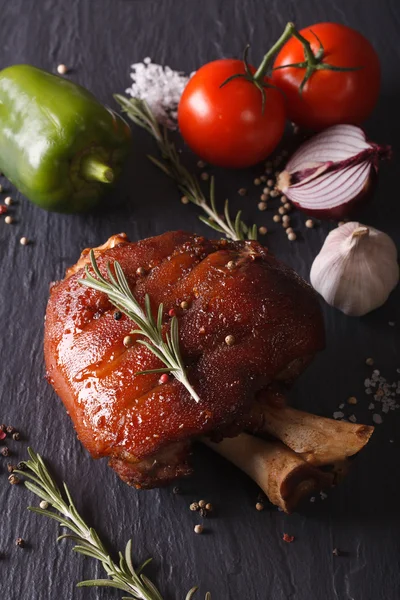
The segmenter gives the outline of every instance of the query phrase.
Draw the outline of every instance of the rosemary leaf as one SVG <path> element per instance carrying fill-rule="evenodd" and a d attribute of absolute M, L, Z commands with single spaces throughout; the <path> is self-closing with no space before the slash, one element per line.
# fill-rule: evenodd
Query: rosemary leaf
<path fill-rule="evenodd" d="M 27 471 L 15 471 L 23 476 L 35 478 L 38 484 L 34 485 L 29 481 L 25 481 L 25 486 L 41 498 L 46 497 L 52 497 L 52 506 L 57 508 L 59 514 L 49 510 L 35 507 L 28 507 L 31 511 L 58 521 L 65 527 L 73 531 L 74 535 L 66 534 L 61 535 L 58 539 L 71 539 L 77 544 L 73 547 L 73 551 L 98 560 L 101 564 L 111 579 L 102 579 L 86 580 L 77 584 L 78 587 L 108 587 L 118 589 L 132 595 L 123 596 L 122 600 L 164 600 L 156 586 L 141 572 L 151 559 L 145 561 L 136 572 L 134 568 L 131 557 L 132 541 L 128 541 L 124 554 L 120 553 L 120 566 L 113 561 L 95 530 L 87 525 L 79 513 L 73 501 L 65 482 L 63 486 L 67 501 L 65 499 L 62 492 L 50 474 L 42 458 L 30 448 L 27 449 L 31 459 L 24 462 Z M 191 589 L 185 600 L 191 600 L 197 589 L 196 587 Z M 211 596 L 207 593 L 206 600 L 211 600 Z"/>
<path fill-rule="evenodd" d="M 76 544 L 72 550 L 100 561 L 110 578 L 110 579 L 89 580 L 79 583 L 78 587 L 112 587 L 131 594 L 128 600 L 162 600 L 160 593 L 154 585 L 147 578 L 143 580 L 143 576 L 135 571 L 131 558 L 131 542 L 127 543 L 122 563 L 123 568 L 114 562 L 106 550 L 96 531 L 88 526 L 78 512 L 66 485 L 63 486 L 67 501 L 62 492 L 53 479 L 41 457 L 32 450 L 28 449 L 30 460 L 26 461 L 25 465 L 28 471 L 18 471 L 21 475 L 35 478 L 35 484 L 25 480 L 26 487 L 41 498 L 46 497 L 52 498 L 52 507 L 57 506 L 58 513 L 45 509 L 34 507 L 28 507 L 31 511 L 58 521 L 63 526 L 72 531 L 74 535 L 66 534 L 60 535 L 59 539 L 72 539 Z"/>
<path fill-rule="evenodd" d="M 206 198 L 196 177 L 187 170 L 182 164 L 174 143 L 168 138 L 168 132 L 165 127 L 162 132 L 149 106 L 144 100 L 136 98 L 127 98 L 118 94 L 113 96 L 120 105 L 122 109 L 135 124 L 141 127 L 151 134 L 158 146 L 162 160 L 149 156 L 150 160 L 168 176 L 175 181 L 180 191 L 194 204 L 201 208 L 213 220 L 211 221 L 201 218 L 204 223 L 224 234 L 227 238 L 235 241 L 246 239 L 244 235 L 246 231 L 254 232 L 254 228 L 248 228 L 241 220 L 241 216 L 236 215 L 235 221 L 239 221 L 244 226 L 234 227 L 228 210 L 225 206 L 225 219 L 221 218 L 218 213 L 215 201 L 214 178 L 211 177 L 209 199 Z M 212 223 L 216 222 L 220 229 L 216 228 Z"/>
<path fill-rule="evenodd" d="M 115 276 L 112 272 L 111 266 L 107 264 L 108 281 L 104 278 L 98 267 L 93 250 L 90 254 L 91 263 L 95 276 L 93 276 L 87 265 L 85 270 L 86 278 L 78 280 L 80 284 L 104 293 L 108 296 L 109 301 L 133 321 L 138 328 L 133 331 L 147 337 L 136 342 L 148 348 L 166 366 L 164 372 L 169 372 L 186 387 L 192 397 L 197 403 L 201 400 L 189 381 L 180 351 L 177 318 L 173 317 L 171 321 L 171 338 L 167 336 L 164 342 L 162 322 L 163 305 L 158 306 L 157 317 L 157 323 L 154 319 L 149 296 L 145 295 L 145 306 L 144 311 L 131 292 L 128 282 L 120 265 L 116 260 L 113 264 Z M 151 372 L 162 372 L 157 370 L 138 372 L 142 375 Z"/>
<path fill-rule="evenodd" d="M 94 580 L 86 580 L 78 583 L 77 586 L 78 588 L 85 587 L 109 587 L 118 589 L 122 589 L 121 588 L 120 584 L 114 582 L 108 579 L 96 579 Z M 127 589 L 123 591 L 129 591 L 129 589 Z"/>

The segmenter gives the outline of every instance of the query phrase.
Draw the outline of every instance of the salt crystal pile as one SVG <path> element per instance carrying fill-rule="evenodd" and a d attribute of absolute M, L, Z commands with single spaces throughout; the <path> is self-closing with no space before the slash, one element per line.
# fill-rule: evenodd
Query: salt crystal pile
<path fill-rule="evenodd" d="M 148 104 L 158 122 L 170 129 L 177 129 L 177 110 L 180 98 L 189 78 L 181 72 L 172 70 L 170 67 L 152 63 L 150 58 L 145 58 L 143 62 L 131 65 L 132 70 L 131 75 L 133 82 L 131 87 L 126 89 L 126 93 L 133 97 L 145 100 Z"/>
<path fill-rule="evenodd" d="M 379 402 L 382 413 L 386 414 L 390 411 L 393 411 L 400 408 L 399 400 L 400 392 L 400 380 L 389 383 L 386 378 L 382 377 L 379 370 L 375 369 L 372 373 L 371 377 L 365 379 L 364 384 L 366 395 L 373 395 L 374 403 L 370 403 L 368 408 L 371 410 L 375 408 L 375 404 Z M 376 413 L 372 416 L 374 424 L 381 424 L 383 421 L 382 416 Z"/>

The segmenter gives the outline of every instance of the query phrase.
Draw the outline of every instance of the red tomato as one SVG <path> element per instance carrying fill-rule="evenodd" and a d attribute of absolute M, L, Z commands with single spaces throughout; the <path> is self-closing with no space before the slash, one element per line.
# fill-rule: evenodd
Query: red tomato
<path fill-rule="evenodd" d="M 272 88 L 265 88 L 265 107 L 262 113 L 262 94 L 253 83 L 242 78 L 235 79 L 220 87 L 225 80 L 235 74 L 245 74 L 243 61 L 230 59 L 222 59 L 207 64 L 198 70 L 188 83 L 181 97 L 178 112 L 179 127 L 184 140 L 195 153 L 209 163 L 224 167 L 241 168 L 256 164 L 267 157 L 276 147 L 282 136 L 285 123 L 284 99 L 282 93 Z M 256 70 L 251 68 L 252 73 Z"/>
<path fill-rule="evenodd" d="M 337 124 L 360 124 L 370 115 L 377 101 L 380 85 L 380 63 L 376 52 L 368 40 L 358 32 L 346 26 L 332 23 L 320 23 L 299 31 L 311 44 L 314 54 L 319 50 L 319 44 L 313 32 L 321 40 L 324 50 L 322 61 L 338 67 L 363 67 L 353 71 L 318 70 L 313 73 L 300 94 L 299 87 L 305 75 L 305 68 L 289 67 L 273 71 L 272 80 L 286 95 L 288 117 L 298 125 L 307 128 L 318 130 Z M 299 40 L 292 38 L 283 47 L 275 60 L 274 68 L 287 64 L 304 62 L 303 46 Z"/>

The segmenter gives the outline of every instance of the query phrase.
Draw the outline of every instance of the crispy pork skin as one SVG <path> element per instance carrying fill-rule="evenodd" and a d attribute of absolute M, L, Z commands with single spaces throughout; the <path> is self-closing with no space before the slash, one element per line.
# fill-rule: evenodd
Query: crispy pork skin
<path fill-rule="evenodd" d="M 244 428 L 245 416 L 250 413 L 257 393 L 277 382 L 293 380 L 324 345 L 324 330 L 318 301 L 311 287 L 289 268 L 270 255 L 265 247 L 256 242 L 211 241 L 179 230 L 131 244 L 123 234 L 114 237 L 96 251 L 98 265 L 105 277 L 107 263 L 119 262 L 135 296 L 143 306 L 145 293 L 149 295 L 155 313 L 160 303 L 164 304 L 164 330 L 168 331 L 172 308 L 179 321 L 180 346 L 190 380 L 200 397 L 198 404 L 174 377 L 162 385 L 157 374 L 135 375 L 139 371 L 163 367 L 158 358 L 141 344 L 126 348 L 122 342 L 135 326 L 126 316 L 117 314 L 105 294 L 83 287 L 78 280 L 85 277 L 84 267 L 88 260 L 88 251 L 84 251 L 76 266 L 68 270 L 66 278 L 52 286 L 46 314 L 45 335 L 45 356 L 48 378 L 70 414 L 80 440 L 94 458 L 109 457 L 111 465 L 125 481 L 138 487 L 154 487 L 191 472 L 187 460 L 192 440 L 201 436 L 209 436 L 214 439 L 237 434 Z M 224 340 L 228 335 L 234 337 L 234 345 L 228 345 Z"/>

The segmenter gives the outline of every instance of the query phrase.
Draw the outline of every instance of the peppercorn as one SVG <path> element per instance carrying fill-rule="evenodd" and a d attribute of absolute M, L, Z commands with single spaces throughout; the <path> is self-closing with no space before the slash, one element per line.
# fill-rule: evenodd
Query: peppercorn
<path fill-rule="evenodd" d="M 295 233 L 293 232 L 292 232 L 288 234 L 288 237 L 289 241 L 295 241 L 297 237 Z"/>
<path fill-rule="evenodd" d="M 203 527 L 203 526 L 199 524 L 194 527 L 194 531 L 196 534 L 200 534 L 202 533 L 204 528 Z"/>
<path fill-rule="evenodd" d="M 0 453 L 1 451 L 2 456 L 6 457 L 10 455 L 10 451 L 8 447 L 6 446 L 2 448 L 1 447 Z"/>
<path fill-rule="evenodd" d="M 115 320 L 119 321 L 122 317 L 122 313 L 120 311 L 116 311 L 113 316 Z"/>
<path fill-rule="evenodd" d="M 245 196 L 247 192 L 248 191 L 244 188 L 241 188 L 238 190 L 238 194 L 241 196 Z"/>
<path fill-rule="evenodd" d="M 180 487 L 176 486 L 173 489 L 173 494 L 177 495 L 181 494 L 181 490 L 182 491 Z"/>
<path fill-rule="evenodd" d="M 6 431 L 8 434 L 12 434 L 16 431 L 14 427 L 10 425 L 6 427 Z"/>
<path fill-rule="evenodd" d="M 285 207 L 287 211 L 288 209 L 288 211 L 291 210 L 292 206 L 290 203 L 286 202 L 284 205 L 284 209 Z"/>
<path fill-rule="evenodd" d="M 13 472 L 15 469 L 15 465 L 13 465 L 10 463 L 7 464 L 7 469 L 9 473 L 13 473 Z"/>
<path fill-rule="evenodd" d="M 57 66 L 57 72 L 61 75 L 63 75 L 67 73 L 68 71 L 67 65 L 61 64 Z"/>
<path fill-rule="evenodd" d="M 0 430 L 0 441 L 5 439 L 7 436 L 7 434 L 3 431 Z"/>
<path fill-rule="evenodd" d="M 13 223 L 13 219 L 12 216 L 9 215 L 5 217 L 5 223 L 7 224 L 11 224 Z"/>
<path fill-rule="evenodd" d="M 6 433 L 7 431 L 6 425 L 4 424 L 0 424 L 0 431 L 3 431 L 1 432 Z"/>
<path fill-rule="evenodd" d="M 0 215 L 6 214 L 8 211 L 7 207 L 4 205 L 0 205 Z"/>
<path fill-rule="evenodd" d="M 205 168 L 206 164 L 204 161 L 200 160 L 197 162 L 197 166 L 200 170 L 201 169 Z"/>
<path fill-rule="evenodd" d="M 187 310 L 189 307 L 189 303 L 187 301 L 183 301 L 180 304 L 180 306 L 183 310 Z"/>
<path fill-rule="evenodd" d="M 190 201 L 188 197 L 186 196 L 182 196 L 181 199 L 181 203 L 185 205 L 189 203 Z"/>
<path fill-rule="evenodd" d="M 212 512 L 213 510 L 213 505 L 211 503 L 207 503 L 205 507 L 205 508 L 208 512 Z"/>
<path fill-rule="evenodd" d="M 198 502 L 195 502 L 191 503 L 189 507 L 191 511 L 198 511 L 200 507 L 199 506 Z"/>
<path fill-rule="evenodd" d="M 19 548 L 24 548 L 25 546 L 25 542 L 22 538 L 18 537 L 15 542 L 16 546 L 21 547 Z"/>
<path fill-rule="evenodd" d="M 292 231 L 294 231 L 292 227 L 288 227 L 286 230 L 286 232 L 288 235 L 292 233 L 294 232 Z"/>
<path fill-rule="evenodd" d="M 26 470 L 26 463 L 22 461 L 17 464 L 17 469 L 22 471 Z"/>
<path fill-rule="evenodd" d="M 287 211 L 287 209 L 283 206 L 281 206 L 280 208 L 279 206 L 278 213 L 281 215 L 285 215 Z"/>
<path fill-rule="evenodd" d="M 372 358 L 368 358 L 366 359 L 366 363 L 368 366 L 372 366 L 374 363 L 374 359 Z"/>
<path fill-rule="evenodd" d="M 141 276 L 145 275 L 146 271 L 143 267 L 138 267 L 136 270 L 136 275 Z"/>
<path fill-rule="evenodd" d="M 24 246 L 28 245 L 29 243 L 29 239 L 26 237 L 24 236 L 20 238 L 20 244 Z"/>
<path fill-rule="evenodd" d="M 257 511 L 261 511 L 264 510 L 264 504 L 261 502 L 257 502 L 255 506 Z"/>
<path fill-rule="evenodd" d="M 21 434 L 17 431 L 12 434 L 12 439 L 15 441 L 20 441 L 21 437 Z"/>
<path fill-rule="evenodd" d="M 277 214 L 273 216 L 273 221 L 276 222 L 276 223 L 281 221 L 281 216 L 278 214 Z"/>
<path fill-rule="evenodd" d="M 8 479 L 10 484 L 12 485 L 16 485 L 20 483 L 20 478 L 13 473 L 8 477 Z"/>
<path fill-rule="evenodd" d="M 259 202 L 258 205 L 258 209 L 261 211 L 263 211 L 267 209 L 267 204 L 264 202 Z"/>
<path fill-rule="evenodd" d="M 43 500 L 42 500 L 39 505 L 39 507 L 43 510 L 47 510 L 49 506 L 49 503 L 47 501 Z"/>
<path fill-rule="evenodd" d="M 314 222 L 310 219 L 308 219 L 307 221 L 306 219 L 305 226 L 308 228 L 313 228 L 314 226 Z"/>
<path fill-rule="evenodd" d="M 207 518 L 208 516 L 208 511 L 204 508 L 200 508 L 199 511 L 200 516 L 204 518 Z"/>
<path fill-rule="evenodd" d="M 268 199 L 268 195 L 264 193 L 262 194 L 261 194 L 260 198 L 261 202 L 266 202 Z"/>
<path fill-rule="evenodd" d="M 261 179 L 259 178 L 255 178 L 254 181 L 254 185 L 258 186 L 259 185 L 261 184 Z"/>
<path fill-rule="evenodd" d="M 357 398 L 353 396 L 351 397 L 349 397 L 347 401 L 349 405 L 350 404 L 353 405 L 357 404 Z"/>
<path fill-rule="evenodd" d="M 134 341 L 133 337 L 129 335 L 128 335 L 124 337 L 123 342 L 124 346 L 127 348 L 131 347 L 133 345 Z"/>
<path fill-rule="evenodd" d="M 261 226 L 260 225 L 259 230 L 260 235 L 263 235 L 267 234 L 267 227 L 263 226 Z"/>
<path fill-rule="evenodd" d="M 200 176 L 203 181 L 207 181 L 209 178 L 209 174 L 206 172 L 202 172 Z"/>
<path fill-rule="evenodd" d="M 236 264 L 235 261 L 232 260 L 228 262 L 226 266 L 227 266 L 227 268 L 231 270 L 235 268 Z"/>
<path fill-rule="evenodd" d="M 13 202 L 12 198 L 9 196 L 5 198 L 4 202 L 6 206 L 11 206 Z"/>
<path fill-rule="evenodd" d="M 273 187 L 274 185 L 274 181 L 273 179 L 269 179 L 267 182 L 267 186 L 269 187 Z"/>
<path fill-rule="evenodd" d="M 169 317 L 173 317 L 176 316 L 176 312 L 174 308 L 171 308 L 168 312 Z"/>
<path fill-rule="evenodd" d="M 270 193 L 270 196 L 273 198 L 277 197 L 279 194 L 279 192 L 278 191 L 274 189 L 274 191 L 273 189 Z"/>
<path fill-rule="evenodd" d="M 200 500 L 198 503 L 199 507 L 201 508 L 205 508 L 206 504 L 206 501 L 204 500 Z"/>
<path fill-rule="evenodd" d="M 229 346 L 233 346 L 235 343 L 235 337 L 232 335 L 227 335 L 225 338 L 225 343 Z"/>

